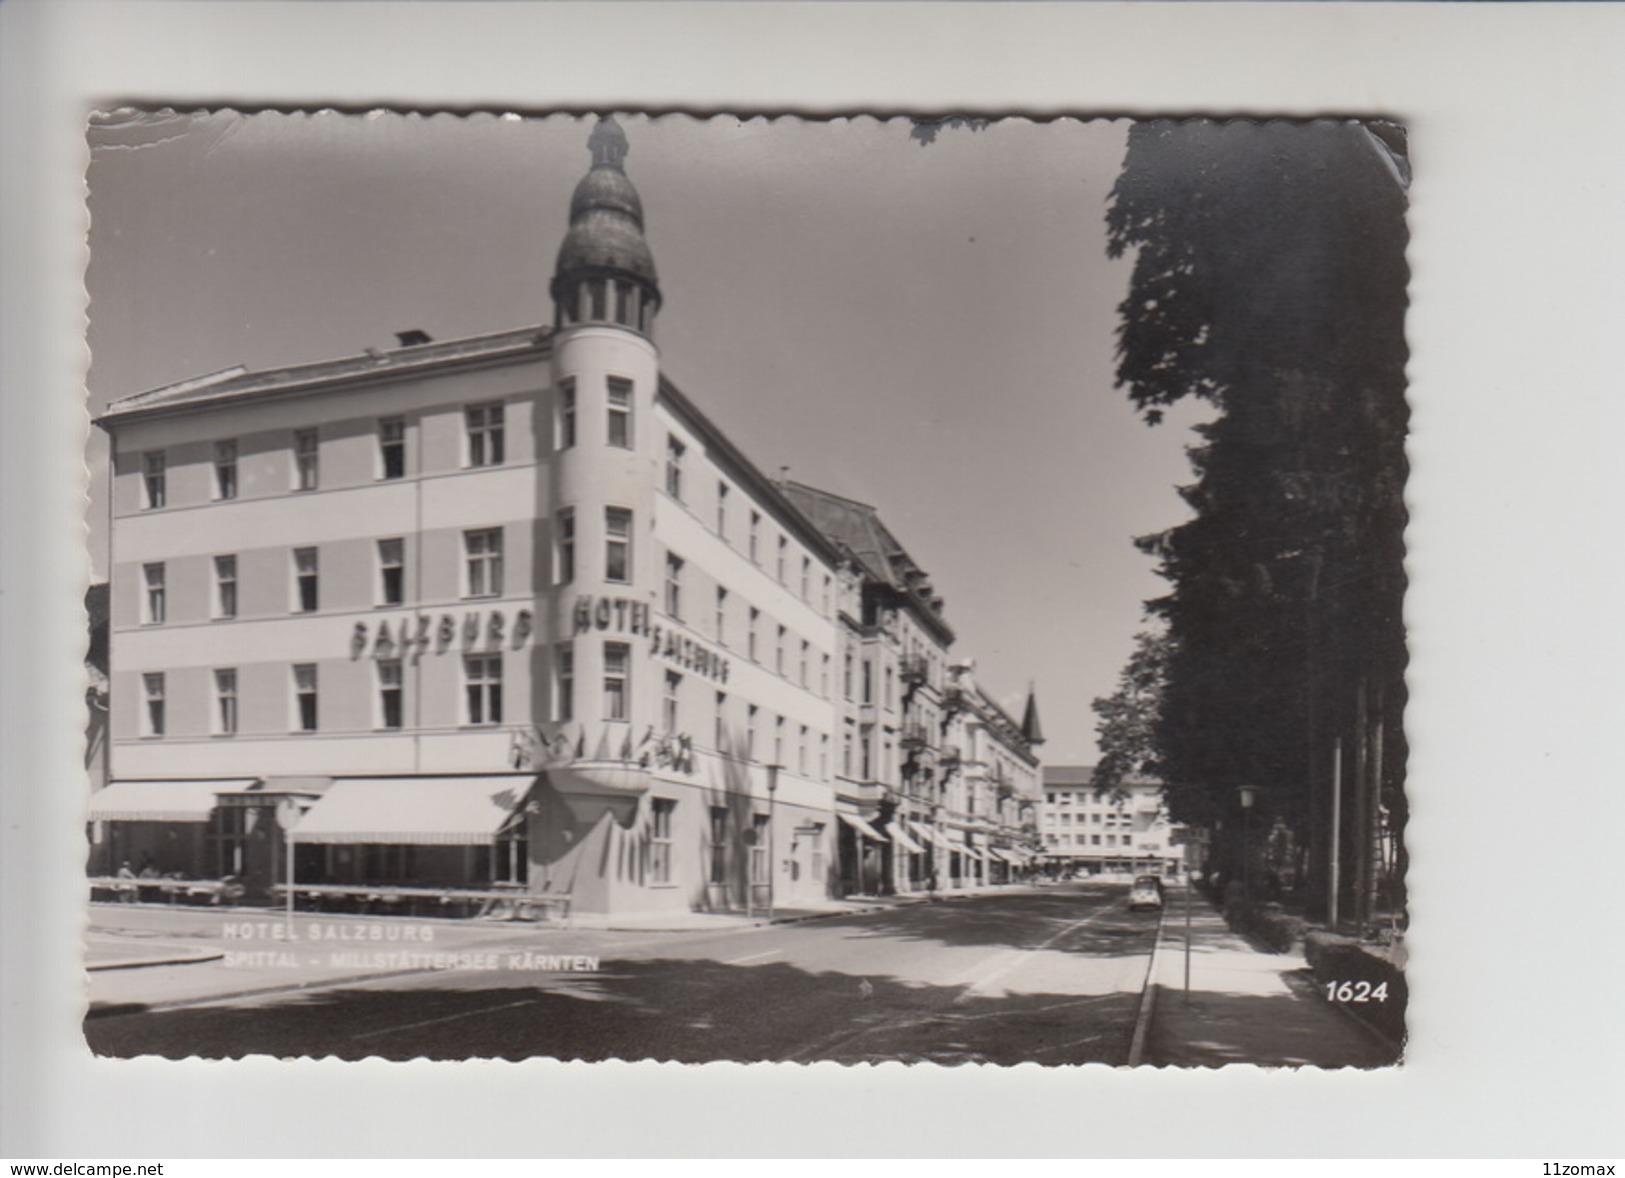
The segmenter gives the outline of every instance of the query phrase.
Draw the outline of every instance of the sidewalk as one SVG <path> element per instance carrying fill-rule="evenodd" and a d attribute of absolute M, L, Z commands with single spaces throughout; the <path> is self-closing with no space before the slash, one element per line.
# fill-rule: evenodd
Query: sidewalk
<path fill-rule="evenodd" d="M 1248 1063 L 1271 1067 L 1381 1067 L 1397 1062 L 1397 1049 L 1324 998 L 1300 954 L 1271 954 L 1255 948 L 1244 937 L 1229 930 L 1221 914 L 1195 890 L 1170 888 L 1153 982 L 1154 992 L 1145 1062 L 1158 1065 L 1215 1067 L 1230 1063 Z M 1187 899 L 1190 913 L 1190 993 L 1185 995 Z"/>

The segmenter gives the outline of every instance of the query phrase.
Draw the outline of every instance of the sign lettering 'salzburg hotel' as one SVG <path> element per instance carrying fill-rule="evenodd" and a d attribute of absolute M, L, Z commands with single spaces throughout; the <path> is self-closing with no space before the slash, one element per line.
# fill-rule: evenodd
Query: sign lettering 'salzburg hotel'
<path fill-rule="evenodd" d="M 299 887 L 413 887 L 567 895 L 577 912 L 630 913 L 798 904 L 833 895 L 976 886 L 1016 879 L 1036 852 L 1039 722 L 1031 699 L 1021 722 L 1002 710 L 953 656 L 942 600 L 870 506 L 794 483 L 769 481 L 662 373 L 652 334 L 662 299 L 620 126 L 604 118 L 589 137 L 592 166 L 576 187 L 552 285 L 553 325 L 443 342 L 405 331 L 396 350 L 260 372 L 233 369 L 117 400 L 97 422 L 112 438 L 110 784 L 91 798 L 92 874 L 111 875 L 127 864 L 200 881 L 236 877 L 250 901 L 273 897 L 291 865 Z"/>

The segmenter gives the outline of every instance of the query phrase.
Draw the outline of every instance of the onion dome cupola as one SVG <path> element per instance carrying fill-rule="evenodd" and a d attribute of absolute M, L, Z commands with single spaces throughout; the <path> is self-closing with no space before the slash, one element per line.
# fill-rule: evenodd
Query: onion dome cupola
<path fill-rule="evenodd" d="M 662 303 L 653 258 L 645 238 L 641 199 L 622 167 L 629 147 L 624 133 L 612 116 L 601 117 L 587 141 L 594 162 L 572 195 L 569 228 L 560 247 L 550 291 L 555 304 L 555 326 L 561 329 L 583 323 L 615 324 L 652 336 L 654 315 Z"/>

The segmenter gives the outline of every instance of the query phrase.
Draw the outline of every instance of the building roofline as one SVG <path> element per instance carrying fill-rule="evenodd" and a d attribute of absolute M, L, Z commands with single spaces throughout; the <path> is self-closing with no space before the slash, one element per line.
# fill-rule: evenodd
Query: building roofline
<path fill-rule="evenodd" d="M 240 365 L 116 399 L 92 423 L 107 430 L 121 423 L 233 404 L 308 395 L 444 371 L 513 363 L 547 354 L 551 347 L 552 328 L 534 326 L 382 351 L 369 350 L 360 354 L 252 372 Z"/>
<path fill-rule="evenodd" d="M 886 567 L 877 569 L 860 553 L 854 550 L 843 540 L 831 539 L 859 567 L 867 570 L 871 580 L 899 599 L 913 613 L 920 624 L 946 646 L 950 646 L 957 640 L 953 628 L 911 585 L 897 576 L 890 563 L 894 552 L 904 558 L 917 569 L 917 564 L 906 548 L 885 523 L 878 509 L 873 505 L 800 482 L 787 480 L 785 486 L 793 492 L 833 503 L 863 517 L 864 526 L 874 529 L 876 540 L 880 541 L 878 556 L 887 563 Z"/>
<path fill-rule="evenodd" d="M 707 446 L 723 457 L 734 470 L 739 481 L 783 518 L 798 535 L 799 539 L 833 567 L 838 567 L 845 558 L 838 548 L 726 435 L 670 378 L 662 374 L 659 379 L 659 394 Z"/>

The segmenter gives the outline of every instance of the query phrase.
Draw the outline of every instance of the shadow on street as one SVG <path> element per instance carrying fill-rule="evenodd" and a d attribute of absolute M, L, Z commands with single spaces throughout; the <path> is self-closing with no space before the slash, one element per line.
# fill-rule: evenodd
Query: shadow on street
<path fill-rule="evenodd" d="M 440 975 L 412 988 L 342 988 L 266 1003 L 246 1002 L 90 1018 L 85 1026 L 89 1046 L 99 1055 L 228 1058 L 248 1056 L 426 1059 L 550 1057 L 565 1060 L 759 1061 L 764 1060 L 912 1061 L 1071 1064 L 1125 1060 L 1139 995 L 1020 994 L 995 998 L 971 995 L 964 986 L 907 985 L 882 977 L 809 972 L 784 963 L 748 967 L 709 962 L 623 961 L 597 975 L 551 975 L 542 983 L 513 975 L 479 978 L 462 990 Z"/>

